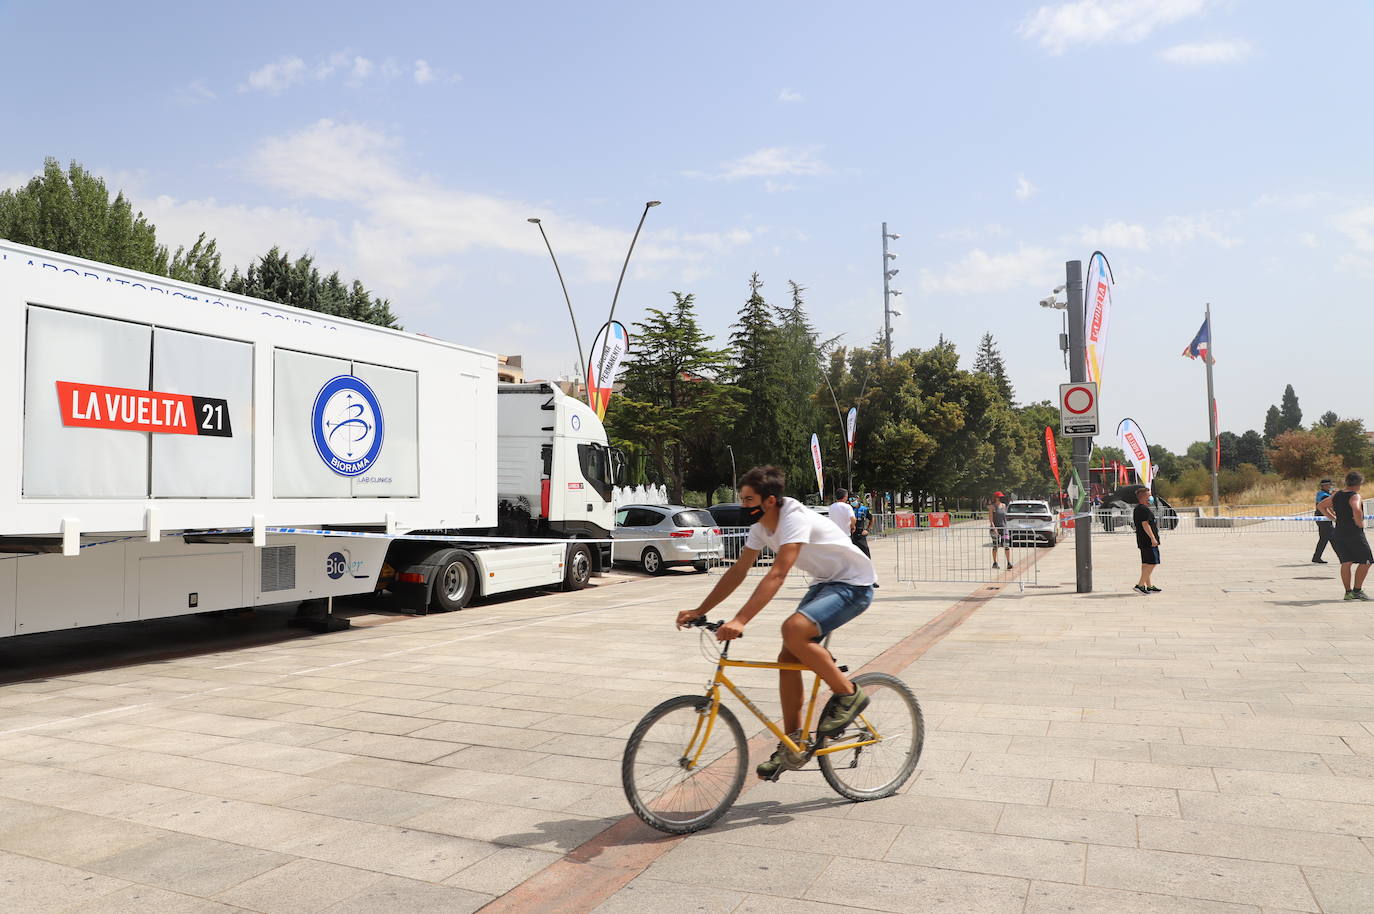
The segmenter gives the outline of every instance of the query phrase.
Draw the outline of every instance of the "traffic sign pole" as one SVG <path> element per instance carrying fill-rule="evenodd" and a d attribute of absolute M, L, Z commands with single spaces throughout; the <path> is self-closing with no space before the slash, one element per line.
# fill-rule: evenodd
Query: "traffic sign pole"
<path fill-rule="evenodd" d="M 1066 262 L 1067 315 L 1070 343 L 1070 380 L 1076 385 L 1086 381 L 1086 353 L 1082 269 L 1081 261 Z M 1091 537 L 1093 525 L 1091 516 L 1075 520 L 1075 537 L 1076 590 L 1079 594 L 1092 592 L 1092 558 Z M 1083 494 L 1075 508 L 1075 514 L 1082 514 L 1084 505 L 1091 512 L 1089 460 L 1092 438 L 1088 437 L 1073 437 L 1073 466 L 1083 485 Z M 1094 413 L 1098 404 L 1092 403 Z"/>

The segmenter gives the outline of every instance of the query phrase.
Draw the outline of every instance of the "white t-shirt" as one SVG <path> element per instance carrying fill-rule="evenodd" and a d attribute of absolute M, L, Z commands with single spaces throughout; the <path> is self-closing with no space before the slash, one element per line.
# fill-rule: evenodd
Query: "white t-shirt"
<path fill-rule="evenodd" d="M 835 582 L 863 586 L 876 584 L 876 572 L 871 560 L 851 542 L 847 528 L 843 535 L 834 523 L 791 498 L 782 498 L 777 527 L 770 533 L 760 522 L 751 526 L 745 544 L 746 548 L 762 551 L 766 548 L 776 551 L 783 545 L 794 543 L 803 544 L 795 565 L 818 582 Z"/>
<path fill-rule="evenodd" d="M 829 505 L 828 512 L 828 517 L 845 536 L 851 536 L 851 524 L 855 517 L 854 511 L 848 503 L 841 501 Z"/>

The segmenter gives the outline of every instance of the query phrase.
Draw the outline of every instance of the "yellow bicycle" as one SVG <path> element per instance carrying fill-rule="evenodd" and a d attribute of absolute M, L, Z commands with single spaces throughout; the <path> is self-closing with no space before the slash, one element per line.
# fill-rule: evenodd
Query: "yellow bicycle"
<path fill-rule="evenodd" d="M 710 826 L 728 811 L 742 789 L 748 770 L 748 747 L 741 725 L 733 712 L 722 704 L 722 686 L 736 697 L 780 740 L 793 756 L 789 769 L 798 770 L 814 757 L 829 786 L 850 800 L 865 801 L 894 795 L 911 777 L 922 751 L 924 731 L 920 705 L 911 689 L 899 677 L 877 672 L 860 674 L 852 678 L 871 697 L 868 706 L 845 731 L 826 738 L 812 731 L 821 681 L 817 675 L 812 683 L 800 741 L 794 740 L 755 706 L 726 674 L 726 668 L 808 670 L 800 664 L 729 659 L 729 641 L 715 658 L 716 670 L 705 695 L 683 695 L 661 702 L 640 721 L 629 738 L 622 759 L 622 784 L 632 809 L 646 824 L 669 834 L 688 834 Z M 713 632 L 723 623 L 700 619 L 688 624 Z"/>

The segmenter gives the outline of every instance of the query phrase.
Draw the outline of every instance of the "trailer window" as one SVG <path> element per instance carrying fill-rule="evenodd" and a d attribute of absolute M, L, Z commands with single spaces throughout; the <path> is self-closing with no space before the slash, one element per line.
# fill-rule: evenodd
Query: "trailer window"
<path fill-rule="evenodd" d="M 611 501 L 614 477 L 608 448 L 602 445 L 592 444 L 578 444 L 579 465 L 584 478 L 605 501 Z"/>

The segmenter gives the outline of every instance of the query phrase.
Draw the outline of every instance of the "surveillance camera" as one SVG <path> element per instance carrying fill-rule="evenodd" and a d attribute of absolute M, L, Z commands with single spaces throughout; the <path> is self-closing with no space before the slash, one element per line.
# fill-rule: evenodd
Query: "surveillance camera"
<path fill-rule="evenodd" d="M 1041 307 L 1049 309 L 1055 308 L 1056 304 L 1056 300 L 1052 296 L 1042 299 L 1039 303 Z"/>
<path fill-rule="evenodd" d="M 1053 290 L 1053 294 L 1058 294 L 1066 290 L 1066 285 L 1060 285 Z"/>

